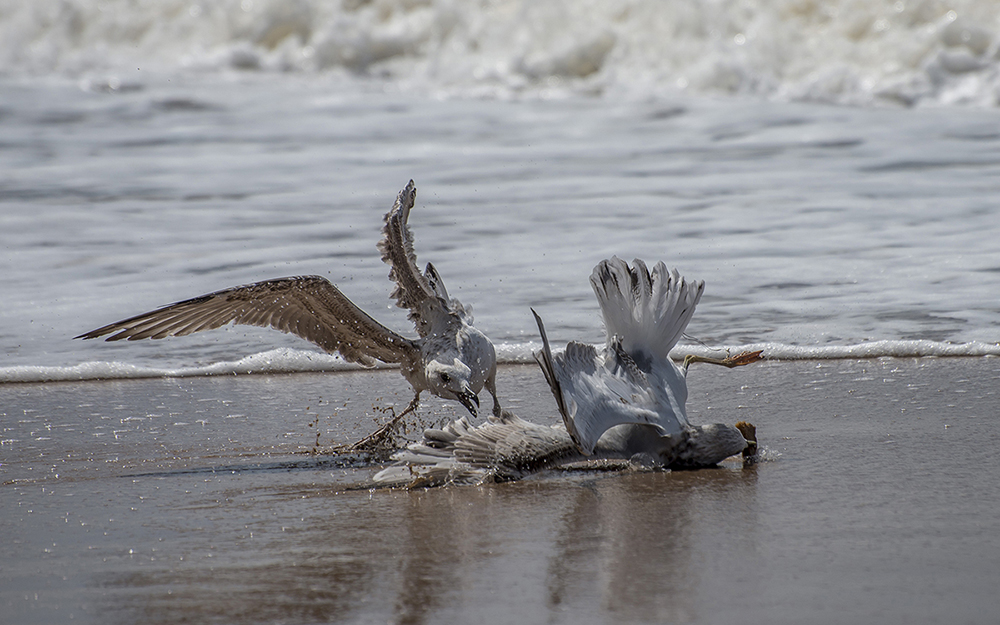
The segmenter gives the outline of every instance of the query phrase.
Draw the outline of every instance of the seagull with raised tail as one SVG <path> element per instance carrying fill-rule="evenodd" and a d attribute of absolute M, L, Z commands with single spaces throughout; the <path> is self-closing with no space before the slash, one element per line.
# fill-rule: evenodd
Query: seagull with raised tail
<path fill-rule="evenodd" d="M 471 483 L 512 480 L 544 469 L 593 459 L 628 460 L 655 467 L 685 469 L 713 466 L 729 456 L 756 452 L 756 430 L 747 423 L 691 425 L 686 417 L 686 372 L 692 362 L 706 362 L 730 367 L 741 366 L 761 359 L 761 352 L 747 352 L 725 360 L 690 356 L 679 367 L 668 356 L 687 326 L 705 287 L 702 281 L 689 282 L 660 262 L 650 272 L 640 259 L 631 266 L 616 257 L 598 264 L 590 279 L 600 306 L 608 338 L 602 348 L 571 341 L 565 349 L 553 352 L 540 317 L 535 313 L 544 348 L 535 354 L 554 396 L 563 422 L 553 427 L 532 423 L 505 411 L 501 418 L 473 427 L 464 417 L 440 429 L 426 430 L 423 439 L 394 455 L 397 462 L 375 475 L 375 484 L 389 486 L 427 486 L 450 482 Z"/>
<path fill-rule="evenodd" d="M 165 338 L 218 328 L 230 324 L 269 327 L 301 337 L 350 362 L 373 367 L 377 362 L 396 363 L 416 394 L 406 408 L 376 432 L 351 446 L 355 451 L 379 444 L 404 416 L 417 408 L 422 391 L 460 403 L 474 416 L 478 416 L 478 393 L 485 387 L 493 397 L 493 414 L 499 417 L 501 410 L 496 391 L 496 358 L 493 343 L 473 325 L 471 311 L 449 296 L 441 277 L 430 263 L 422 274 L 417 267 L 408 217 L 415 201 L 416 189 L 412 179 L 399 194 L 384 220 L 383 238 L 377 246 L 396 286 L 392 296 L 399 307 L 409 309 L 409 319 L 415 323 L 418 339 L 407 338 L 381 324 L 350 301 L 334 284 L 319 276 L 299 276 L 274 279 L 226 289 L 186 300 L 92 330 L 75 338 L 91 339 L 109 335 L 107 341 Z"/>

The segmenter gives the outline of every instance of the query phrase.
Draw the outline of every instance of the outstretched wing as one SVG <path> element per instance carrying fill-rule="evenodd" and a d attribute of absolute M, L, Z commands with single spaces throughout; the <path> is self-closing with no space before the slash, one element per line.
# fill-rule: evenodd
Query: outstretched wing
<path fill-rule="evenodd" d="M 687 282 L 676 270 L 668 271 L 662 262 L 657 263 L 651 274 L 640 259 L 633 260 L 633 268 L 617 257 L 599 262 L 590 279 L 601 309 L 609 344 L 615 335 L 620 337 L 623 349 L 641 364 L 657 360 L 664 361 L 688 324 L 704 289 L 704 281 Z"/>
<path fill-rule="evenodd" d="M 468 483 L 480 483 L 487 480 L 502 481 L 517 479 L 549 467 L 583 459 L 573 441 L 565 430 L 532 423 L 521 419 L 510 413 L 505 413 L 502 420 L 488 421 L 474 428 L 464 417 L 441 428 L 425 430 L 423 440 L 396 453 L 393 457 L 397 462 L 374 476 L 375 483 L 387 486 L 431 486 L 449 482 Z"/>
<path fill-rule="evenodd" d="M 651 386 L 647 376 L 624 350 L 616 338 L 601 354 L 593 346 L 571 341 L 563 351 L 552 352 L 540 317 L 533 312 L 543 340 L 543 349 L 534 354 L 555 397 L 566 428 L 583 454 L 591 455 L 599 439 L 609 429 L 620 424 L 645 424 L 654 426 L 661 434 L 670 434 L 681 431 L 680 421 L 671 402 L 663 402 L 660 391 Z M 678 406 L 683 416 L 683 398 Z"/>
<path fill-rule="evenodd" d="M 414 359 L 419 351 L 414 342 L 385 327 L 356 306 L 329 281 L 319 276 L 298 276 L 265 281 L 223 290 L 176 303 L 90 331 L 75 338 L 92 339 L 110 334 L 108 341 L 122 340 L 157 339 L 169 336 L 180 336 L 221 327 L 230 323 L 274 328 L 283 332 L 291 333 L 314 343 L 330 353 L 339 353 L 346 360 L 370 366 L 379 361 L 396 363 Z"/>
<path fill-rule="evenodd" d="M 416 190 L 412 179 L 398 195 L 393 207 L 385 216 L 384 236 L 377 246 L 382 255 L 382 260 L 390 266 L 389 277 L 397 284 L 391 295 L 396 301 L 398 307 L 411 310 L 408 316 L 415 325 L 420 336 L 425 337 L 430 331 L 431 317 L 448 312 L 449 306 L 456 308 L 456 312 L 464 312 L 457 300 L 449 301 L 442 281 L 432 266 L 428 265 L 426 274 L 421 274 L 416 264 L 416 256 L 413 246 L 413 237 L 408 225 L 408 216 L 415 202 Z"/>

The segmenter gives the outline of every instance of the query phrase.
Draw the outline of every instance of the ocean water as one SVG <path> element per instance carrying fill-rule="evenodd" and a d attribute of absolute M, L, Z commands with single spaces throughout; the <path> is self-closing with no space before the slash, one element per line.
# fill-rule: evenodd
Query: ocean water
<path fill-rule="evenodd" d="M 295 337 L 243 327 L 160 341 L 108 343 L 72 339 L 86 330 L 172 302 L 235 285 L 289 275 L 322 274 L 378 320 L 404 333 L 413 329 L 388 296 L 392 286 L 376 248 L 384 215 L 407 180 L 415 179 L 419 193 L 411 219 L 419 263 L 434 262 L 454 296 L 473 306 L 477 325 L 497 343 L 504 362 L 525 362 L 539 341 L 529 308 L 542 314 L 555 341 L 604 339 L 599 314 L 588 280 L 595 263 L 612 255 L 662 262 L 708 284 L 682 351 L 757 346 L 776 358 L 1000 354 L 1000 111 L 992 107 L 865 108 L 703 96 L 491 100 L 411 96 L 397 84 L 343 81 L 324 75 L 217 74 L 161 76 L 127 90 L 93 91 L 63 79 L 5 78 L 0 89 L 0 276 L 5 303 L 0 313 L 0 381 L 336 368 L 342 364 Z"/>
<path fill-rule="evenodd" d="M 587 276 L 598 261 L 611 255 L 663 262 L 708 285 L 682 351 L 713 351 L 754 346 L 779 359 L 1000 354 L 1000 17 L 991 1 L 592 3 L 584 10 L 566 3 L 328 2 L 52 2 L 0 2 L 0 354 L 0 381 L 329 369 L 344 365 L 294 337 L 239 327 L 182 339 L 122 344 L 73 341 L 83 331 L 172 302 L 234 285 L 289 275 L 322 274 L 377 319 L 405 333 L 410 325 L 387 298 L 391 287 L 376 249 L 383 215 L 408 179 L 416 179 L 419 200 L 411 219 L 419 261 L 435 263 L 455 296 L 474 307 L 478 326 L 496 341 L 504 362 L 526 362 L 538 342 L 529 307 L 539 310 L 556 341 L 604 339 Z"/>

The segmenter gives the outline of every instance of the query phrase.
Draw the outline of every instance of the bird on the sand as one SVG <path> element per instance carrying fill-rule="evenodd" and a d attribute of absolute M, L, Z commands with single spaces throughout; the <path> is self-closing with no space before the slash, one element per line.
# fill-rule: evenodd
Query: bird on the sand
<path fill-rule="evenodd" d="M 735 454 L 753 455 L 757 448 L 755 428 L 748 423 L 691 426 L 686 415 L 686 371 L 692 362 L 706 362 L 735 368 L 762 359 L 761 352 L 746 352 L 724 360 L 689 355 L 680 367 L 667 356 L 687 326 L 703 291 L 704 282 L 688 282 L 659 262 L 650 272 L 640 259 L 631 266 L 616 257 L 599 263 L 590 278 L 603 315 L 607 338 L 602 348 L 571 341 L 564 350 L 552 352 L 541 318 L 534 312 L 544 346 L 535 356 L 556 399 L 563 422 L 555 426 L 536 425 L 504 410 L 502 416 L 474 428 L 464 417 L 439 429 L 426 430 L 423 439 L 392 456 L 397 462 L 374 476 L 376 486 L 428 486 L 451 482 L 468 483 L 513 480 L 544 469 L 589 460 L 627 460 L 649 466 L 673 469 L 689 469 L 712 466 Z"/>
<path fill-rule="evenodd" d="M 396 286 L 392 295 L 399 307 L 409 309 L 409 319 L 415 323 L 418 338 L 407 338 L 381 324 L 350 301 L 336 286 L 321 276 L 300 276 L 280 278 L 235 287 L 182 301 L 92 330 L 74 338 L 91 339 L 109 335 L 107 341 L 151 339 L 186 335 L 231 324 L 269 327 L 307 339 L 331 354 L 338 353 L 344 360 L 370 367 L 378 361 L 397 364 L 416 394 L 406 408 L 377 431 L 349 447 L 358 451 L 384 443 L 399 420 L 418 407 L 420 394 L 426 390 L 439 397 L 460 402 L 473 416 L 478 416 L 478 393 L 485 387 L 493 397 L 493 415 L 501 415 L 496 390 L 496 358 L 493 343 L 473 325 L 472 313 L 456 299 L 450 299 L 441 277 L 430 263 L 422 274 L 417 267 L 408 217 L 417 193 L 412 180 L 398 195 L 392 208 L 385 216 L 384 236 L 377 246 Z"/>

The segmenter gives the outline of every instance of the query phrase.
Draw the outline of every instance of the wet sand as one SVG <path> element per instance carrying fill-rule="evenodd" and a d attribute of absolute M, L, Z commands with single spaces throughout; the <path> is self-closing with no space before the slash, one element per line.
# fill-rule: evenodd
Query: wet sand
<path fill-rule="evenodd" d="M 748 467 L 734 460 L 717 469 L 689 472 L 547 472 L 518 483 L 410 491 L 364 489 L 378 465 L 321 453 L 326 445 L 356 438 L 371 430 L 390 404 L 401 410 L 411 396 L 395 371 L 66 383 L 0 385 L 0 605 L 5 623 L 537 623 L 988 623 L 1000 618 L 995 588 L 1000 586 L 1000 466 L 997 462 L 1000 359 L 924 359 L 770 362 L 732 371 L 706 366 L 691 368 L 689 410 L 693 422 L 748 420 L 756 424 L 765 459 Z M 555 423 L 554 403 L 535 366 L 502 367 L 498 384 L 508 407 L 527 419 Z M 426 423 L 459 415 L 461 410 L 429 397 L 418 415 Z"/>

